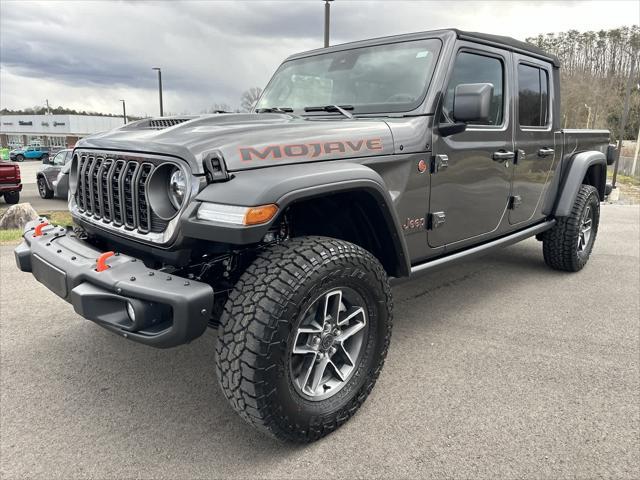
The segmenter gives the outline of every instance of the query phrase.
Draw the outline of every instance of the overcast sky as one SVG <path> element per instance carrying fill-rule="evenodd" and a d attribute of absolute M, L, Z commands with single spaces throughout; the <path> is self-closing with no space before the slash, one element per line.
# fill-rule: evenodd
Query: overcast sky
<path fill-rule="evenodd" d="M 44 104 L 45 99 L 55 106 L 114 113 L 121 112 L 119 99 L 127 99 L 127 112 L 134 115 L 157 114 L 157 77 L 150 67 L 161 66 L 163 71 L 165 113 L 198 113 L 218 102 L 238 106 L 241 93 L 251 86 L 264 86 L 283 58 L 295 52 L 321 47 L 323 40 L 323 2 L 318 0 L 274 1 L 204 1 L 192 2 L 170 1 L 143 2 L 111 1 L 45 1 L 39 2 L 0 0 L 0 106 L 14 109 Z M 583 31 L 605 29 L 640 23 L 640 1 L 530 1 L 526 2 L 490 1 L 379 1 L 335 0 L 332 4 L 332 44 L 380 36 L 449 27 L 507 35 L 523 40 L 536 34 L 574 29 Z"/>

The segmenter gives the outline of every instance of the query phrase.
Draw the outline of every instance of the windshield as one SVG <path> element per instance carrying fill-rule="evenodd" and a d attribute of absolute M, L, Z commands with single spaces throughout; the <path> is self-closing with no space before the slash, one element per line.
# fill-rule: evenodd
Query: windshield
<path fill-rule="evenodd" d="M 352 113 L 380 113 L 408 111 L 417 107 L 425 95 L 441 45 L 441 41 L 434 39 L 407 42 L 367 47 L 316 55 L 284 62 L 274 75 L 256 106 L 256 110 L 262 108 L 289 107 L 300 113 L 304 113 L 304 107 L 316 106 L 343 105 L 353 106 Z"/>

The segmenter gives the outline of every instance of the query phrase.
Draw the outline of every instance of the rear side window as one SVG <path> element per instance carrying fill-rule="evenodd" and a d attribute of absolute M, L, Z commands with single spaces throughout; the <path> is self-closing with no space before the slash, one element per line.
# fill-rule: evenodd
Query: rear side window
<path fill-rule="evenodd" d="M 518 87 L 519 109 L 519 124 L 522 126 L 545 126 L 548 122 L 548 75 L 547 70 L 523 64 L 518 64 Z"/>
<path fill-rule="evenodd" d="M 441 121 L 446 123 L 453 121 L 453 106 L 455 89 L 459 84 L 480 83 L 488 83 L 493 85 L 493 95 L 490 113 L 490 117 L 488 122 L 470 122 L 470 123 L 482 125 L 501 125 L 503 120 L 503 85 L 504 73 L 503 62 L 497 58 L 466 52 L 460 52 L 456 59 L 452 75 L 447 88 L 443 109 L 443 117 Z"/>

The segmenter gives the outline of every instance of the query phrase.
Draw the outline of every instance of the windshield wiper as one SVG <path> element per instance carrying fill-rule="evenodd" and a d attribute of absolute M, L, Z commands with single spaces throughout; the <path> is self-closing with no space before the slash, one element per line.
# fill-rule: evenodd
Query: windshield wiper
<path fill-rule="evenodd" d="M 291 113 L 294 111 L 293 108 L 289 107 L 267 107 L 263 108 L 259 108 L 254 111 L 257 113 Z"/>
<path fill-rule="evenodd" d="M 338 112 L 350 119 L 354 117 L 353 115 L 346 110 L 354 110 L 354 107 L 351 105 L 327 105 L 325 106 L 312 106 L 304 107 L 304 111 L 307 112 L 321 111 L 330 112 Z"/>

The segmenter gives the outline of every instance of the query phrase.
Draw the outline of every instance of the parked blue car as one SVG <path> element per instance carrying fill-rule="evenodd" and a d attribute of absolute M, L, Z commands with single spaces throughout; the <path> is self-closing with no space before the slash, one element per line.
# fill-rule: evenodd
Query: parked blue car
<path fill-rule="evenodd" d="M 10 153 L 10 159 L 13 161 L 23 162 L 26 159 L 36 159 L 45 161 L 48 160 L 50 153 L 50 147 L 32 146 L 27 146 L 29 147 L 24 147 L 13 150 Z"/>

